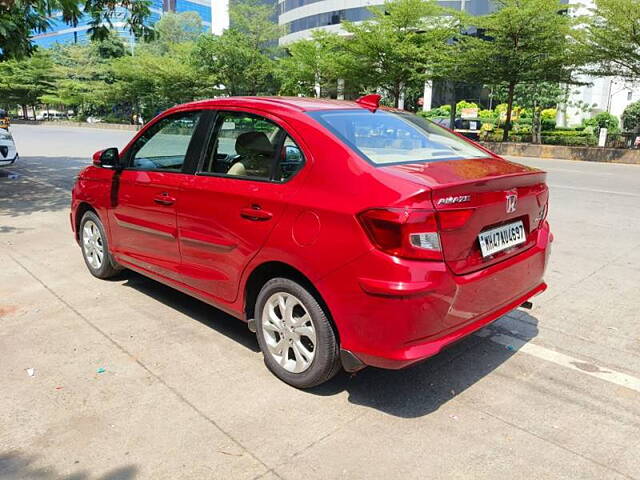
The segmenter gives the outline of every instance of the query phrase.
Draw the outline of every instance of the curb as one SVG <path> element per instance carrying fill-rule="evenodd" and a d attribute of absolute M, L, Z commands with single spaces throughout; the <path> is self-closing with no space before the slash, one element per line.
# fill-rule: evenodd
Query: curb
<path fill-rule="evenodd" d="M 640 165 L 640 150 L 632 149 L 621 149 L 598 147 L 587 147 L 532 144 L 527 143 L 493 142 L 481 142 L 482 145 L 499 155 L 571 160 L 610 163 L 636 164 Z"/>

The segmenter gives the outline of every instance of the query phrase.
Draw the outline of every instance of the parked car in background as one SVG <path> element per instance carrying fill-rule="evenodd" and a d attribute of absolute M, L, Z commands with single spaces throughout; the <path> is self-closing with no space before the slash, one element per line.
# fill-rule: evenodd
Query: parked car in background
<path fill-rule="evenodd" d="M 0 129 L 3 129 L 8 130 L 10 126 L 10 119 L 9 115 L 4 109 L 0 109 Z"/>
<path fill-rule="evenodd" d="M 65 112 L 61 112 L 53 110 L 44 111 L 37 114 L 35 118 L 37 121 L 54 120 L 64 120 L 68 118 L 68 116 Z"/>
<path fill-rule="evenodd" d="M 18 159 L 18 155 L 15 143 L 11 134 L 8 130 L 0 129 L 0 167 L 10 165 L 14 163 Z"/>
<path fill-rule="evenodd" d="M 127 267 L 209 303 L 247 322 L 257 336 L 267 367 L 283 381 L 300 388 L 315 386 L 331 378 L 342 367 L 350 372 L 369 366 L 397 369 L 422 361 L 526 302 L 547 287 L 543 280 L 552 238 L 547 220 L 548 191 L 545 172 L 511 162 L 426 120 L 403 111 L 379 108 L 379 95 L 370 95 L 353 102 L 300 98 L 231 97 L 191 103 L 171 108 L 147 124 L 121 152 L 112 147 L 94 154 L 93 164 L 81 172 L 72 191 L 71 225 L 89 271 L 98 278 L 109 278 Z"/>
<path fill-rule="evenodd" d="M 456 118 L 454 127 L 454 131 L 463 135 L 464 136 L 473 140 L 478 140 L 480 136 L 480 133 L 483 122 L 481 118 Z M 450 129 L 450 119 L 446 118 L 434 118 L 432 121 L 443 127 Z"/>

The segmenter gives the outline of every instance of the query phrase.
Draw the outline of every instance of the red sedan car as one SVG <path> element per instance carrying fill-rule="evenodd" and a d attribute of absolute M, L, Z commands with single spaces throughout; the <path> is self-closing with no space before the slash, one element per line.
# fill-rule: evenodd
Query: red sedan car
<path fill-rule="evenodd" d="M 89 270 L 95 277 L 106 278 L 127 267 L 203 300 L 247 322 L 256 335 L 267 366 L 277 377 L 301 389 L 328 381 L 341 367 L 354 372 L 368 365 L 396 370 L 424 359 L 523 304 L 546 288 L 543 277 L 552 238 L 546 218 L 548 197 L 545 172 L 508 161 L 443 128 L 406 112 L 378 107 L 379 96 L 371 95 L 354 102 L 299 98 L 227 98 L 190 103 L 170 109 L 153 120 L 120 152 L 114 148 L 95 153 L 93 164 L 81 173 L 73 190 L 71 224 Z"/>

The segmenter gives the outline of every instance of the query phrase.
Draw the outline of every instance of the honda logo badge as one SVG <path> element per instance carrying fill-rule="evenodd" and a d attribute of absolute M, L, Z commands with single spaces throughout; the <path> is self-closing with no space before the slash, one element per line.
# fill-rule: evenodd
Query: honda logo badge
<path fill-rule="evenodd" d="M 516 190 L 514 190 L 506 192 L 506 212 L 508 213 L 512 213 L 516 211 L 517 205 L 518 195 Z"/>

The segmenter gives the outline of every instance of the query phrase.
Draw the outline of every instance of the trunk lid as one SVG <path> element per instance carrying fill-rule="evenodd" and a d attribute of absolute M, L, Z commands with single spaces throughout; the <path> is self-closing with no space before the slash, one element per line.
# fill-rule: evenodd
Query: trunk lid
<path fill-rule="evenodd" d="M 438 210 L 441 223 L 440 238 L 445 262 L 455 274 L 465 274 L 480 270 L 523 252 L 535 244 L 537 232 L 545 215 L 548 198 L 545 172 L 497 158 L 487 158 L 392 166 L 402 176 L 428 184 L 431 189 L 431 208 Z M 482 232 L 499 226 L 522 220 L 527 240 L 522 244 L 486 257 L 482 256 L 478 235 Z M 470 210 L 469 216 L 463 224 L 445 228 L 446 215 L 452 216 L 459 210 Z M 517 195 L 515 211 L 507 212 L 507 195 Z"/>

